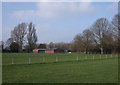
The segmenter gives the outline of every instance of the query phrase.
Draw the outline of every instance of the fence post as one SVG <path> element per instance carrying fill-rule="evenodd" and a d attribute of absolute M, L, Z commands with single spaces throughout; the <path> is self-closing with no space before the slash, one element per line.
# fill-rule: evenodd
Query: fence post
<path fill-rule="evenodd" d="M 87 61 L 87 56 L 85 58 Z"/>
<path fill-rule="evenodd" d="M 101 53 L 100 55 L 100 60 L 101 58 Z"/>
<path fill-rule="evenodd" d="M 58 62 L 58 57 L 56 55 L 56 62 Z"/>
<path fill-rule="evenodd" d="M 112 59 L 112 55 L 111 53 L 111 57 Z"/>
<path fill-rule="evenodd" d="M 31 64 L 31 59 L 29 55 L 29 64 Z"/>
<path fill-rule="evenodd" d="M 76 60 L 78 61 L 79 60 L 78 57 L 78 55 Z"/>
<path fill-rule="evenodd" d="M 43 58 L 43 64 L 45 64 L 45 55 Z"/>
<path fill-rule="evenodd" d="M 93 54 L 93 61 L 95 59 Z"/>
<path fill-rule="evenodd" d="M 107 58 L 107 53 L 106 55 L 106 60 Z"/>
<path fill-rule="evenodd" d="M 12 57 L 12 64 L 14 64 L 14 57 Z"/>
<path fill-rule="evenodd" d="M 87 54 L 85 54 L 85 60 L 87 60 Z"/>

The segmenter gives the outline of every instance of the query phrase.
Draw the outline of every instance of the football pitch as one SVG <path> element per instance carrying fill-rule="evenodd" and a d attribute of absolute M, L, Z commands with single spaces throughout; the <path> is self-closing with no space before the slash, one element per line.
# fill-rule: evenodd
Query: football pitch
<path fill-rule="evenodd" d="M 48 54 L 30 53 L 3 53 L 2 56 L 2 82 L 5 83 L 118 83 L 118 56 L 114 54 L 115 55 L 107 54 L 102 54 L 104 55 L 96 54 L 90 54 L 72 53 L 71 54 L 65 53 Z"/>

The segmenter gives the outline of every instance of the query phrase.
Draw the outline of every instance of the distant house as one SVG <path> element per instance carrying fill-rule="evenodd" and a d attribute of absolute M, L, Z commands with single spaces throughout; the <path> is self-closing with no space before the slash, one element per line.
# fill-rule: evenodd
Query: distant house
<path fill-rule="evenodd" d="M 35 49 L 34 48 L 33 53 L 60 53 L 65 51 L 60 49 L 54 48 L 50 48 L 52 49 Z"/>
<path fill-rule="evenodd" d="M 45 53 L 54 53 L 54 49 L 47 49 L 46 48 Z"/>
<path fill-rule="evenodd" d="M 64 50 L 57 48 L 59 49 L 55 49 L 54 52 L 57 53 L 63 53 L 64 51 Z"/>
<path fill-rule="evenodd" d="M 34 48 L 33 53 L 45 53 L 45 50 L 47 49 L 35 49 Z"/>

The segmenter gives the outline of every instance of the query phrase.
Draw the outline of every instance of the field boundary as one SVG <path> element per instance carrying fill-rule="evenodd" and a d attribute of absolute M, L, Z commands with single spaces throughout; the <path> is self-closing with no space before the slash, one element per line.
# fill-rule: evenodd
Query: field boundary
<path fill-rule="evenodd" d="M 94 54 L 88 54 L 90 55 L 86 54 L 88 55 L 71 55 L 73 56 L 69 55 L 52 55 L 46 56 L 48 55 L 42 56 L 44 55 L 40 56 L 33 56 L 29 55 L 20 57 L 22 56 L 14 56 L 16 55 L 12 56 L 3 56 L 2 59 L 3 57 L 2 61 L 3 65 L 7 64 L 7 65 L 22 64 L 31 64 L 38 63 L 42 64 L 51 63 L 66 62 L 68 62 L 72 61 L 70 62 L 74 61 L 78 62 L 81 61 L 96 60 L 100 60 L 111 59 L 118 58 L 118 55 L 112 55 L 108 54 L 110 55 L 104 54 L 106 55 L 102 55 L 96 54 L 98 55 Z"/>

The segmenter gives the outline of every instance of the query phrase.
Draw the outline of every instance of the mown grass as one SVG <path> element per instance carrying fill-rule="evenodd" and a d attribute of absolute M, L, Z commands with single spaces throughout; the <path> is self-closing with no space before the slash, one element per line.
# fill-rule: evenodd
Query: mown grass
<path fill-rule="evenodd" d="M 106 60 L 106 55 L 102 55 L 102 59 L 100 59 L 100 55 L 98 54 L 88 55 L 76 53 L 71 53 L 73 54 L 3 54 L 3 69 L 2 75 L 3 79 L 3 83 L 117 83 L 118 81 L 118 60 L 116 56 L 117 55 L 112 55 L 112 57 L 111 59 L 111 55 L 107 55 L 107 59 Z M 14 65 L 11 65 L 11 57 L 13 57 L 13 55 L 16 55 L 14 59 Z M 28 63 L 29 57 L 27 56 L 31 56 L 31 64 L 29 65 Z M 43 63 L 43 56 L 45 56 L 46 63 L 45 64 L 41 64 Z M 56 55 L 58 58 L 58 62 L 54 62 L 56 61 Z M 78 55 L 79 61 L 76 60 L 76 59 Z M 94 59 L 93 61 L 93 56 L 95 56 Z M 86 58 L 87 56 L 87 60 Z M 21 57 L 18 57 L 19 56 Z"/>

